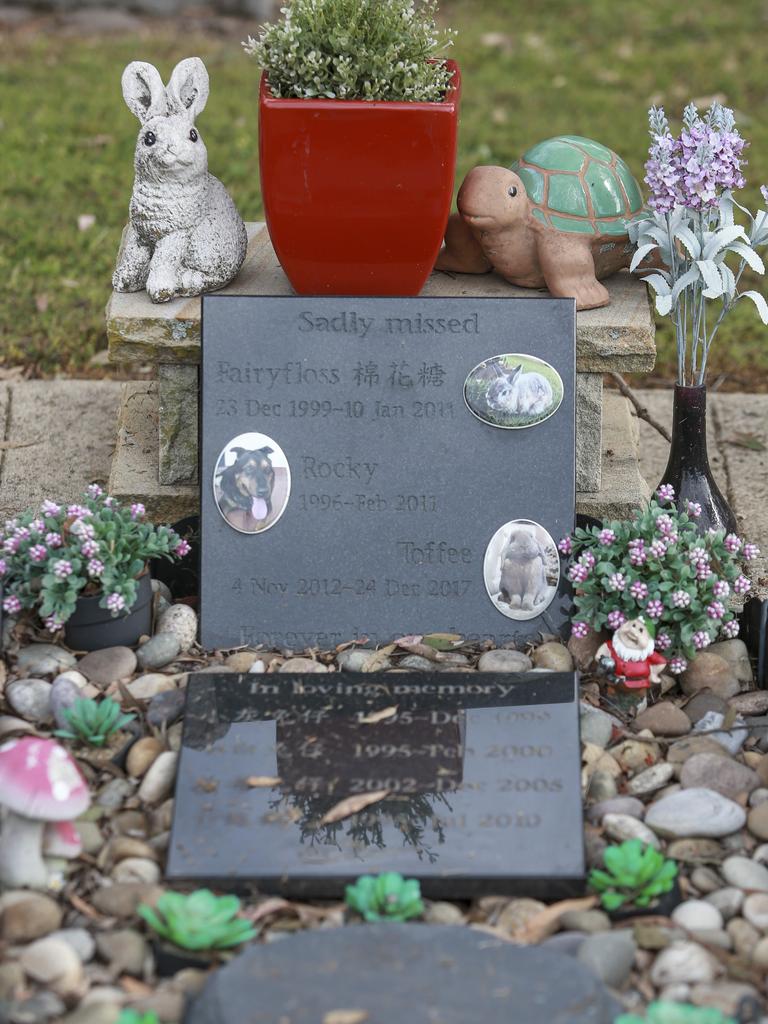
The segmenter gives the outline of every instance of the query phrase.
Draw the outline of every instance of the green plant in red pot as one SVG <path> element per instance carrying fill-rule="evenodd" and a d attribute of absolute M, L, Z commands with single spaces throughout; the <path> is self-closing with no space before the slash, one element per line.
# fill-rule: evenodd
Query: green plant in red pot
<path fill-rule="evenodd" d="M 244 47 L 261 64 L 259 148 L 262 192 L 268 228 L 277 256 L 294 289 L 301 294 L 418 295 L 436 261 L 449 215 L 454 181 L 460 77 L 456 63 L 439 58 L 438 51 L 451 42 L 451 33 L 436 28 L 434 0 L 295 0 L 285 8 L 282 21 L 264 26 L 258 40 L 249 38 Z"/>

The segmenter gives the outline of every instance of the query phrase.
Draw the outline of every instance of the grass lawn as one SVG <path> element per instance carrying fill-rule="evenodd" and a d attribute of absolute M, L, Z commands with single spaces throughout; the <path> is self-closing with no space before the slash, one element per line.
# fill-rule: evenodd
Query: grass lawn
<path fill-rule="evenodd" d="M 212 78 L 212 97 L 200 120 L 212 171 L 226 182 L 246 220 L 260 216 L 256 131 L 257 68 L 239 49 L 244 30 L 237 25 L 205 35 L 188 33 L 181 21 L 157 24 L 134 37 L 117 34 L 91 38 L 60 34 L 46 21 L 41 32 L 9 32 L 0 42 L 0 280 L 0 368 L 23 365 L 30 374 L 83 371 L 92 355 L 104 346 L 103 313 L 120 232 L 126 220 L 132 180 L 132 157 L 138 125 L 123 103 L 119 85 L 122 68 L 132 58 L 156 63 L 166 79 L 176 60 L 196 53 L 206 61 Z M 560 0 L 526 4 L 503 0 L 444 0 L 444 16 L 460 31 L 454 53 L 463 68 L 464 84 L 458 179 L 475 163 L 509 163 L 532 142 L 565 131 L 591 136 L 619 151 L 640 178 L 647 145 L 646 108 L 660 102 L 677 115 L 690 96 L 706 104 L 713 95 L 735 108 L 743 134 L 752 141 L 744 201 L 755 206 L 760 182 L 768 182 L 768 121 L 761 116 L 768 101 L 763 49 L 768 10 L 762 0 L 742 0 L 737 4 L 705 0 L 686 8 L 655 0 L 633 5 L 597 0 L 577 5 Z M 768 391 L 768 333 L 746 302 L 725 321 L 711 360 L 712 376 L 726 388 Z M 667 327 L 660 332 L 658 378 L 673 378 L 675 358 Z"/>

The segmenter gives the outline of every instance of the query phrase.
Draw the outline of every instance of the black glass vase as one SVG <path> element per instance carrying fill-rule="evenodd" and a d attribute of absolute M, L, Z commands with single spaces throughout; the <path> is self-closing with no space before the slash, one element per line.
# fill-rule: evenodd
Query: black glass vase
<path fill-rule="evenodd" d="M 668 463 L 660 484 L 671 484 L 675 491 L 675 502 L 679 510 L 686 511 L 688 501 L 698 503 L 703 511 L 696 521 L 701 533 L 706 533 L 710 528 L 725 529 L 727 533 L 738 532 L 736 518 L 714 480 L 709 463 L 707 448 L 706 415 L 706 386 L 688 386 L 676 385 L 674 391 L 672 438 Z"/>

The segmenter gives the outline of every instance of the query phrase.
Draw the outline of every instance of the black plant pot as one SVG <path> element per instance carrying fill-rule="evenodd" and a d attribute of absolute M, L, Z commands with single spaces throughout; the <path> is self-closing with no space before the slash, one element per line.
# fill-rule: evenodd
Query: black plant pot
<path fill-rule="evenodd" d="M 170 942 L 153 939 L 151 945 L 157 974 L 161 977 L 170 977 L 182 970 L 190 968 L 201 970 L 207 970 L 220 964 L 222 958 L 220 951 L 196 951 L 186 950 Z"/>
<path fill-rule="evenodd" d="M 728 533 L 737 532 L 738 528 L 734 514 L 713 478 L 708 459 L 706 428 L 706 386 L 687 387 L 675 384 L 674 395 L 672 439 L 668 463 L 660 484 L 671 484 L 675 491 L 675 502 L 679 510 L 685 511 L 690 500 L 701 505 L 702 513 L 696 522 L 700 532 L 705 533 L 711 528 L 724 530 Z"/>
<path fill-rule="evenodd" d="M 656 902 L 647 907 L 630 906 L 607 912 L 610 919 L 617 922 L 630 920 L 646 916 L 662 916 L 669 917 L 674 910 L 683 900 L 678 878 L 675 878 L 672 889 L 668 892 L 661 895 Z"/>
<path fill-rule="evenodd" d="M 133 606 L 121 615 L 113 618 L 109 610 L 99 606 L 102 595 L 82 596 L 78 599 L 75 611 L 63 628 L 65 641 L 71 649 L 90 651 L 116 646 L 136 646 L 141 635 L 151 635 L 152 613 L 152 589 L 150 573 L 146 572 L 139 578 L 137 596 Z"/>

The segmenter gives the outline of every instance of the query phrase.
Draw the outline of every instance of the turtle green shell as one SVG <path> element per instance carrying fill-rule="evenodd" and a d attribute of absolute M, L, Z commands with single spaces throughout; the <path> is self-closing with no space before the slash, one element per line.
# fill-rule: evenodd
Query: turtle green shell
<path fill-rule="evenodd" d="M 528 149 L 512 168 L 523 181 L 532 205 L 532 215 L 546 225 L 560 231 L 596 235 L 622 236 L 627 234 L 626 221 L 642 210 L 643 200 L 639 186 L 625 162 L 613 151 L 590 139 L 578 136 L 558 136 L 539 143 Z"/>

